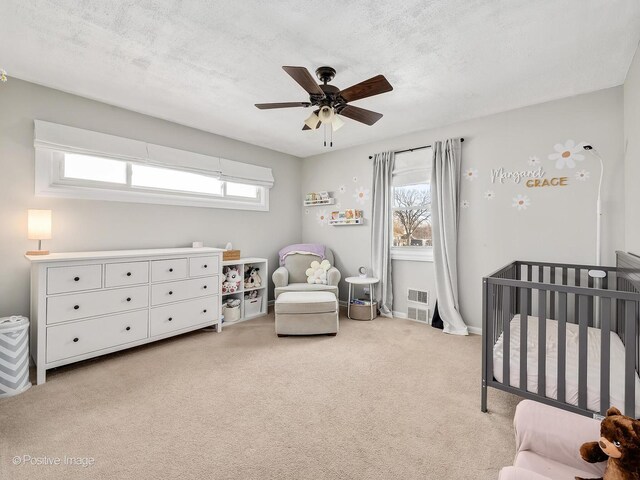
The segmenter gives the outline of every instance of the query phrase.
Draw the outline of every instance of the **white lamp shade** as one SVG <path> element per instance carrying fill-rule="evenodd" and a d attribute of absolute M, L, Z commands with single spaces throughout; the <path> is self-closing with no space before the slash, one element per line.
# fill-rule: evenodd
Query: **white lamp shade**
<path fill-rule="evenodd" d="M 310 113 L 312 114 L 306 119 L 304 123 L 311 129 L 314 130 L 316 129 L 320 120 L 318 116 L 314 113 Z"/>
<path fill-rule="evenodd" d="M 52 222 L 51 218 L 51 210 L 42 210 L 28 209 L 28 239 L 33 240 L 46 240 L 51 239 Z"/>
<path fill-rule="evenodd" d="M 334 118 L 334 112 L 333 108 L 326 106 L 325 106 L 320 109 L 318 116 L 320 120 L 322 123 L 331 124 Z"/>
<path fill-rule="evenodd" d="M 332 123 L 332 128 L 334 132 L 341 128 L 344 124 L 344 121 L 337 115 L 335 115 L 335 116 Z"/>

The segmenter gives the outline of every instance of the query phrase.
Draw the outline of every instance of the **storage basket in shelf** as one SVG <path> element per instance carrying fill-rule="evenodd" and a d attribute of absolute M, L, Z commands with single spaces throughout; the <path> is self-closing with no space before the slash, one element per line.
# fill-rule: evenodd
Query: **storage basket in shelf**
<path fill-rule="evenodd" d="M 248 317 L 260 314 L 262 311 L 262 295 L 254 298 L 245 298 L 244 302 L 245 312 L 245 317 Z"/>
<path fill-rule="evenodd" d="M 223 261 L 228 261 L 239 260 L 241 257 L 241 251 L 239 250 L 227 250 L 223 251 Z"/>
<path fill-rule="evenodd" d="M 231 323 L 235 322 L 239 320 L 241 316 L 241 309 L 239 305 L 235 307 L 229 307 L 223 304 L 222 311 L 224 318 L 224 323 Z"/>
<path fill-rule="evenodd" d="M 377 317 L 377 302 L 373 302 L 373 317 L 371 311 L 371 304 L 364 305 L 351 303 L 349 311 L 350 318 L 356 320 L 372 320 Z"/>

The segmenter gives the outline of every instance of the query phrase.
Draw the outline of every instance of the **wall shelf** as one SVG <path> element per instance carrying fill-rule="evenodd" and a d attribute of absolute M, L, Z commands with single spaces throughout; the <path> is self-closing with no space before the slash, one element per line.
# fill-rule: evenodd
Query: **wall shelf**
<path fill-rule="evenodd" d="M 363 225 L 364 223 L 364 219 L 360 218 L 359 219 L 341 220 L 329 220 L 329 225 L 337 226 L 358 225 Z"/>
<path fill-rule="evenodd" d="M 316 206 L 331 205 L 335 204 L 335 198 L 330 198 L 323 200 L 309 201 L 305 200 L 304 202 L 304 206 Z"/>

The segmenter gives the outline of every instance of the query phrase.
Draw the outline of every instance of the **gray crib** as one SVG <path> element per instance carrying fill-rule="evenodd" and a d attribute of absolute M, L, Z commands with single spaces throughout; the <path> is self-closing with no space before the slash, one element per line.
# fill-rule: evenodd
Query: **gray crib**
<path fill-rule="evenodd" d="M 613 404 L 634 418 L 640 415 L 640 391 L 638 372 L 640 365 L 640 257 L 617 251 L 616 267 L 607 267 L 537 262 L 515 261 L 483 279 L 483 333 L 481 410 L 487 412 L 487 391 L 491 387 L 577 413 L 598 418 Z M 594 278 L 598 270 L 607 274 L 602 278 Z"/>

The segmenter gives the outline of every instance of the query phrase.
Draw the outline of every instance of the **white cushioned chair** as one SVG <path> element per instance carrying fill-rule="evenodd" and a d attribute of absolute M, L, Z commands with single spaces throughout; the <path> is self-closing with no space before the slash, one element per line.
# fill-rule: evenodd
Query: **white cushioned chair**
<path fill-rule="evenodd" d="M 294 253 L 287 255 L 284 259 L 284 265 L 275 270 L 272 277 L 275 287 L 274 296 L 276 300 L 280 294 L 286 292 L 306 292 L 317 291 L 332 292 L 338 298 L 338 285 L 341 278 L 341 273 L 334 266 L 334 257 L 331 249 L 325 248 L 325 256 L 332 266 L 327 273 L 327 284 L 311 284 L 307 283 L 307 276 L 305 272 L 309 268 L 312 261 L 322 262 L 321 257 L 311 254 Z"/>

